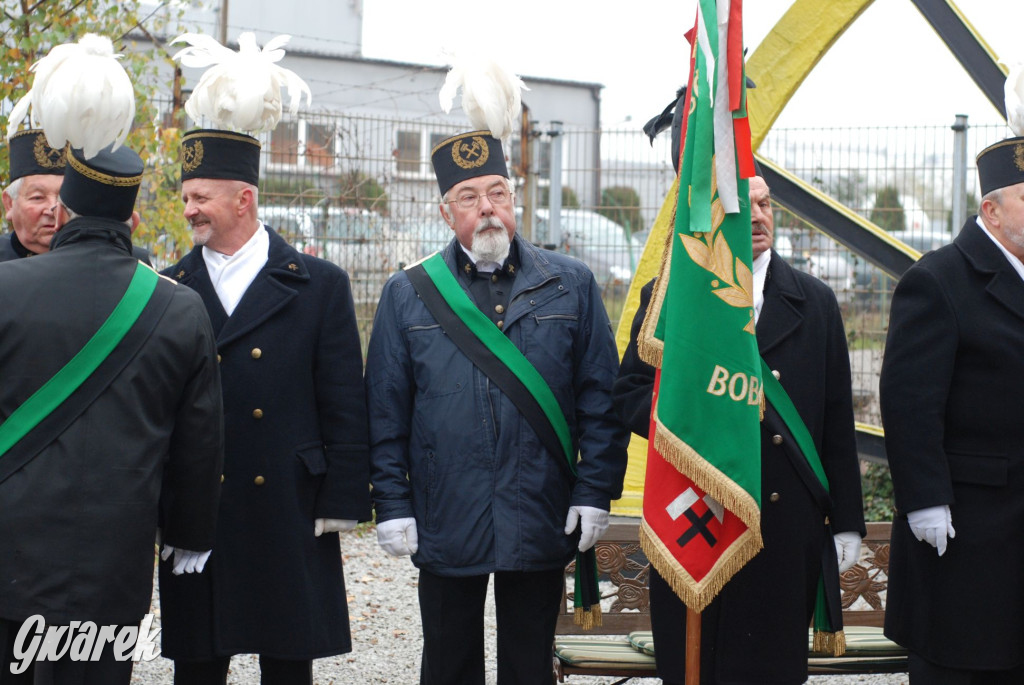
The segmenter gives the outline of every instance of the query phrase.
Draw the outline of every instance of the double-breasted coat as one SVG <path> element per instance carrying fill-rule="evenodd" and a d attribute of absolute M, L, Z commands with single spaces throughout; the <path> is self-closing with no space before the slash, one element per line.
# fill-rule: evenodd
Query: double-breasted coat
<path fill-rule="evenodd" d="M 208 309 L 215 333 L 223 386 L 225 414 L 225 461 L 217 538 L 204 574 L 172 576 L 167 563 L 161 564 L 160 584 L 163 619 L 163 653 L 172 659 L 201 660 L 241 653 L 257 653 L 275 658 L 303 660 L 343 653 L 351 650 L 346 597 L 338 534 L 313 535 L 316 517 L 367 521 L 370 516 L 366 410 L 362 386 L 362 355 L 348 276 L 338 266 L 296 251 L 269 227 L 269 257 L 229 317 L 218 300 L 199 246 L 164 273 L 198 292 Z"/>
<path fill-rule="evenodd" d="M 773 250 L 756 332 L 760 354 L 778 376 L 813 438 L 829 482 L 829 493 L 824 492 L 776 411 L 769 405 L 762 423 L 762 535 L 765 548 L 741 569 L 702 614 L 702 682 L 735 684 L 802 683 L 807 679 L 808 628 L 825 554 L 832 554 L 831 570 L 837 574 L 832 533 L 850 531 L 865 534 L 853 414 L 850 363 L 842 319 L 834 293 L 822 281 L 794 269 Z M 647 284 L 642 291 L 642 301 L 613 391 L 622 418 L 636 434 L 648 436 L 654 369 L 637 357 L 636 340 L 654 284 Z M 670 591 L 652 598 L 652 618 L 660 677 L 673 682 L 684 682 L 685 606 Z"/>
<path fill-rule="evenodd" d="M 153 328 L 133 357 L 122 356 L 117 347 L 107 360 L 122 359 L 123 368 L 95 389 L 99 394 L 79 415 L 68 408 L 77 401 L 75 394 L 34 429 L 47 435 L 51 420 L 70 421 L 30 462 L 0 479 L 0 618 L 17 621 L 39 613 L 50 625 L 89 620 L 99 624 L 137 625 L 150 606 L 159 503 L 163 510 L 163 538 L 169 544 L 187 549 L 208 549 L 213 543 L 223 445 L 221 400 L 213 333 L 198 295 L 166 279 L 159 279 L 152 301 L 170 297 L 161 314 L 145 310 L 133 329 Z M 128 229 L 123 223 L 81 217 L 68 223 L 60 233 L 77 234 L 46 255 L 0 264 L 0 423 L 70 360 L 99 328 L 123 295 L 139 263 L 128 252 Z M 17 458 L 17 444 L 0 461 Z M 77 391 L 93 393 L 92 379 Z M 109 377 L 102 365 L 92 378 Z M 118 242 L 107 239 L 114 232 L 123 236 Z"/>
<path fill-rule="evenodd" d="M 1008 669 L 1024 664 L 1024 550 L 1019 537 L 1024 528 L 1024 422 L 1021 418 L 1020 390 L 1024 372 L 1024 280 L 971 216 L 952 244 L 925 255 L 903 275 L 894 293 L 880 384 L 882 417 L 897 509 L 892 535 L 885 635 L 937 665 L 960 669 Z M 909 511 L 949 504 L 955 534 L 941 558 L 934 547 L 913 537 L 905 516 Z"/>

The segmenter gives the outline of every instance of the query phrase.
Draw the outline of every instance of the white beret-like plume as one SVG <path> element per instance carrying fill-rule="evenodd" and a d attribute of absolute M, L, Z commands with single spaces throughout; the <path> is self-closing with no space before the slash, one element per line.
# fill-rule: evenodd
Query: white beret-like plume
<path fill-rule="evenodd" d="M 518 126 L 521 113 L 521 90 L 528 90 L 520 78 L 507 70 L 495 60 L 487 57 L 466 54 L 455 60 L 439 93 L 440 106 L 447 113 L 451 111 L 455 95 L 461 85 L 462 91 L 462 106 L 473 128 L 489 130 L 495 138 L 507 141 Z"/>
<path fill-rule="evenodd" d="M 183 42 L 190 44 L 173 56 L 184 66 L 196 68 L 207 68 L 185 105 L 186 112 L 195 122 L 204 117 L 212 122 L 215 128 L 252 133 L 274 130 L 282 115 L 282 88 L 287 88 L 291 98 L 289 110 L 291 114 L 297 113 L 304 94 L 307 106 L 311 103 L 311 92 L 308 86 L 296 73 L 275 64 L 285 56 L 284 47 L 291 38 L 287 35 L 278 36 L 269 41 L 261 51 L 252 32 L 245 32 L 239 35 L 239 49 L 236 53 L 207 35 L 188 33 L 178 36 L 171 44 Z"/>
<path fill-rule="evenodd" d="M 1024 61 L 1019 61 L 1009 66 L 1008 74 L 1004 85 L 1007 122 L 1015 136 L 1024 136 Z"/>
<path fill-rule="evenodd" d="M 135 99 L 131 80 L 119 60 L 121 54 L 114 54 L 110 38 L 88 33 L 78 42 L 54 46 L 47 55 L 31 67 L 35 75 L 33 87 L 14 107 L 10 116 L 7 133 L 8 139 L 15 132 L 31 106 L 31 126 L 43 129 L 48 143 L 52 148 L 61 149 L 68 143 L 73 147 L 82 149 L 85 158 L 90 158 L 109 145 L 115 149 L 123 143 L 129 132 L 135 115 Z"/>

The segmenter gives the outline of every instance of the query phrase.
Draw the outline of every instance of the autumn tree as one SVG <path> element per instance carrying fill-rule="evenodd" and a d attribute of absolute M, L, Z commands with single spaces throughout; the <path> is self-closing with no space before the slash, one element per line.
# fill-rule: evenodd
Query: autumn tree
<path fill-rule="evenodd" d="M 178 151 L 184 119 L 179 100 L 172 95 L 180 92 L 180 78 L 163 39 L 167 29 L 181 18 L 181 4 L 173 1 L 144 5 L 138 0 L 0 0 L 4 12 L 0 23 L 3 57 L 0 61 L 0 127 L 6 132 L 11 106 L 28 92 L 33 82 L 32 66 L 56 45 L 76 41 L 89 32 L 109 37 L 135 87 L 136 117 L 134 126 L 125 144 L 137 151 L 147 165 L 137 206 L 142 216 L 142 222 L 133 237 L 135 243 L 150 248 L 157 266 L 176 258 L 179 245 L 190 245 L 187 225 L 182 218 L 178 189 L 179 182 Z M 0 188 L 9 183 L 9 153 L 6 144 L 0 147 Z M 23 122 L 14 122 L 15 126 L 29 126 L 28 118 Z"/>

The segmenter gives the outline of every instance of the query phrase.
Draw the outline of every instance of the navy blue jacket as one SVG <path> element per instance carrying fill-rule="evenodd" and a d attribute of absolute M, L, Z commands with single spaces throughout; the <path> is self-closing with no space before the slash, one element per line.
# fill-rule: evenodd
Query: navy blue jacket
<path fill-rule="evenodd" d="M 366 381 L 370 419 L 373 496 L 378 522 L 407 516 L 416 518 L 419 549 L 412 562 L 435 574 L 449 576 L 476 575 L 499 571 L 535 571 L 562 567 L 572 555 L 577 541 L 563 532 L 569 505 L 585 505 L 607 509 L 621 494 L 628 434 L 615 415 L 610 392 L 619 365 L 611 328 L 594 277 L 582 261 L 535 248 L 517 236 L 514 240 L 521 264 L 513 282 L 503 331 L 548 382 L 567 420 L 579 458 L 579 478 L 574 488 L 556 460 L 565 458 L 550 454 L 511 401 L 458 350 L 417 296 L 404 271 L 392 276 L 384 286 L 369 345 Z M 454 272 L 456 244 L 454 239 L 441 253 Z"/>
<path fill-rule="evenodd" d="M 314 537 L 314 518 L 365 520 L 370 518 L 366 412 L 362 389 L 362 358 L 352 297 L 346 273 L 331 263 L 298 252 L 270 229 L 269 259 L 228 318 L 211 283 L 200 248 L 196 248 L 164 273 L 197 291 L 205 303 L 217 338 L 225 411 L 225 463 L 216 543 L 204 574 L 171 576 L 168 562 L 160 564 L 164 654 L 170 658 L 201 659 L 240 653 L 258 653 L 278 658 L 310 659 L 351 650 L 345 589 L 337 533 Z"/>

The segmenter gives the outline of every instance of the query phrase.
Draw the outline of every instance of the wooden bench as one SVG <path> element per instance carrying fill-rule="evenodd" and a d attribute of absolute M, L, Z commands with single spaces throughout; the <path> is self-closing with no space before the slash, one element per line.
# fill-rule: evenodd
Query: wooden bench
<path fill-rule="evenodd" d="M 649 564 L 638 542 L 639 519 L 614 517 L 612 523 L 596 547 L 602 592 L 603 626 L 585 632 L 573 622 L 572 593 L 567 591 L 562 613 L 558 618 L 554 647 L 554 673 L 556 682 L 565 682 L 570 675 L 608 676 L 621 677 L 617 685 L 636 677 L 656 677 L 653 640 L 651 636 L 648 586 Z M 841 658 L 809 653 L 809 675 L 906 672 L 907 652 L 882 636 L 889 553 L 890 523 L 868 523 L 859 563 L 841 575 L 843 615 L 848 651 Z M 574 567 L 570 564 L 566 571 L 570 588 Z"/>

